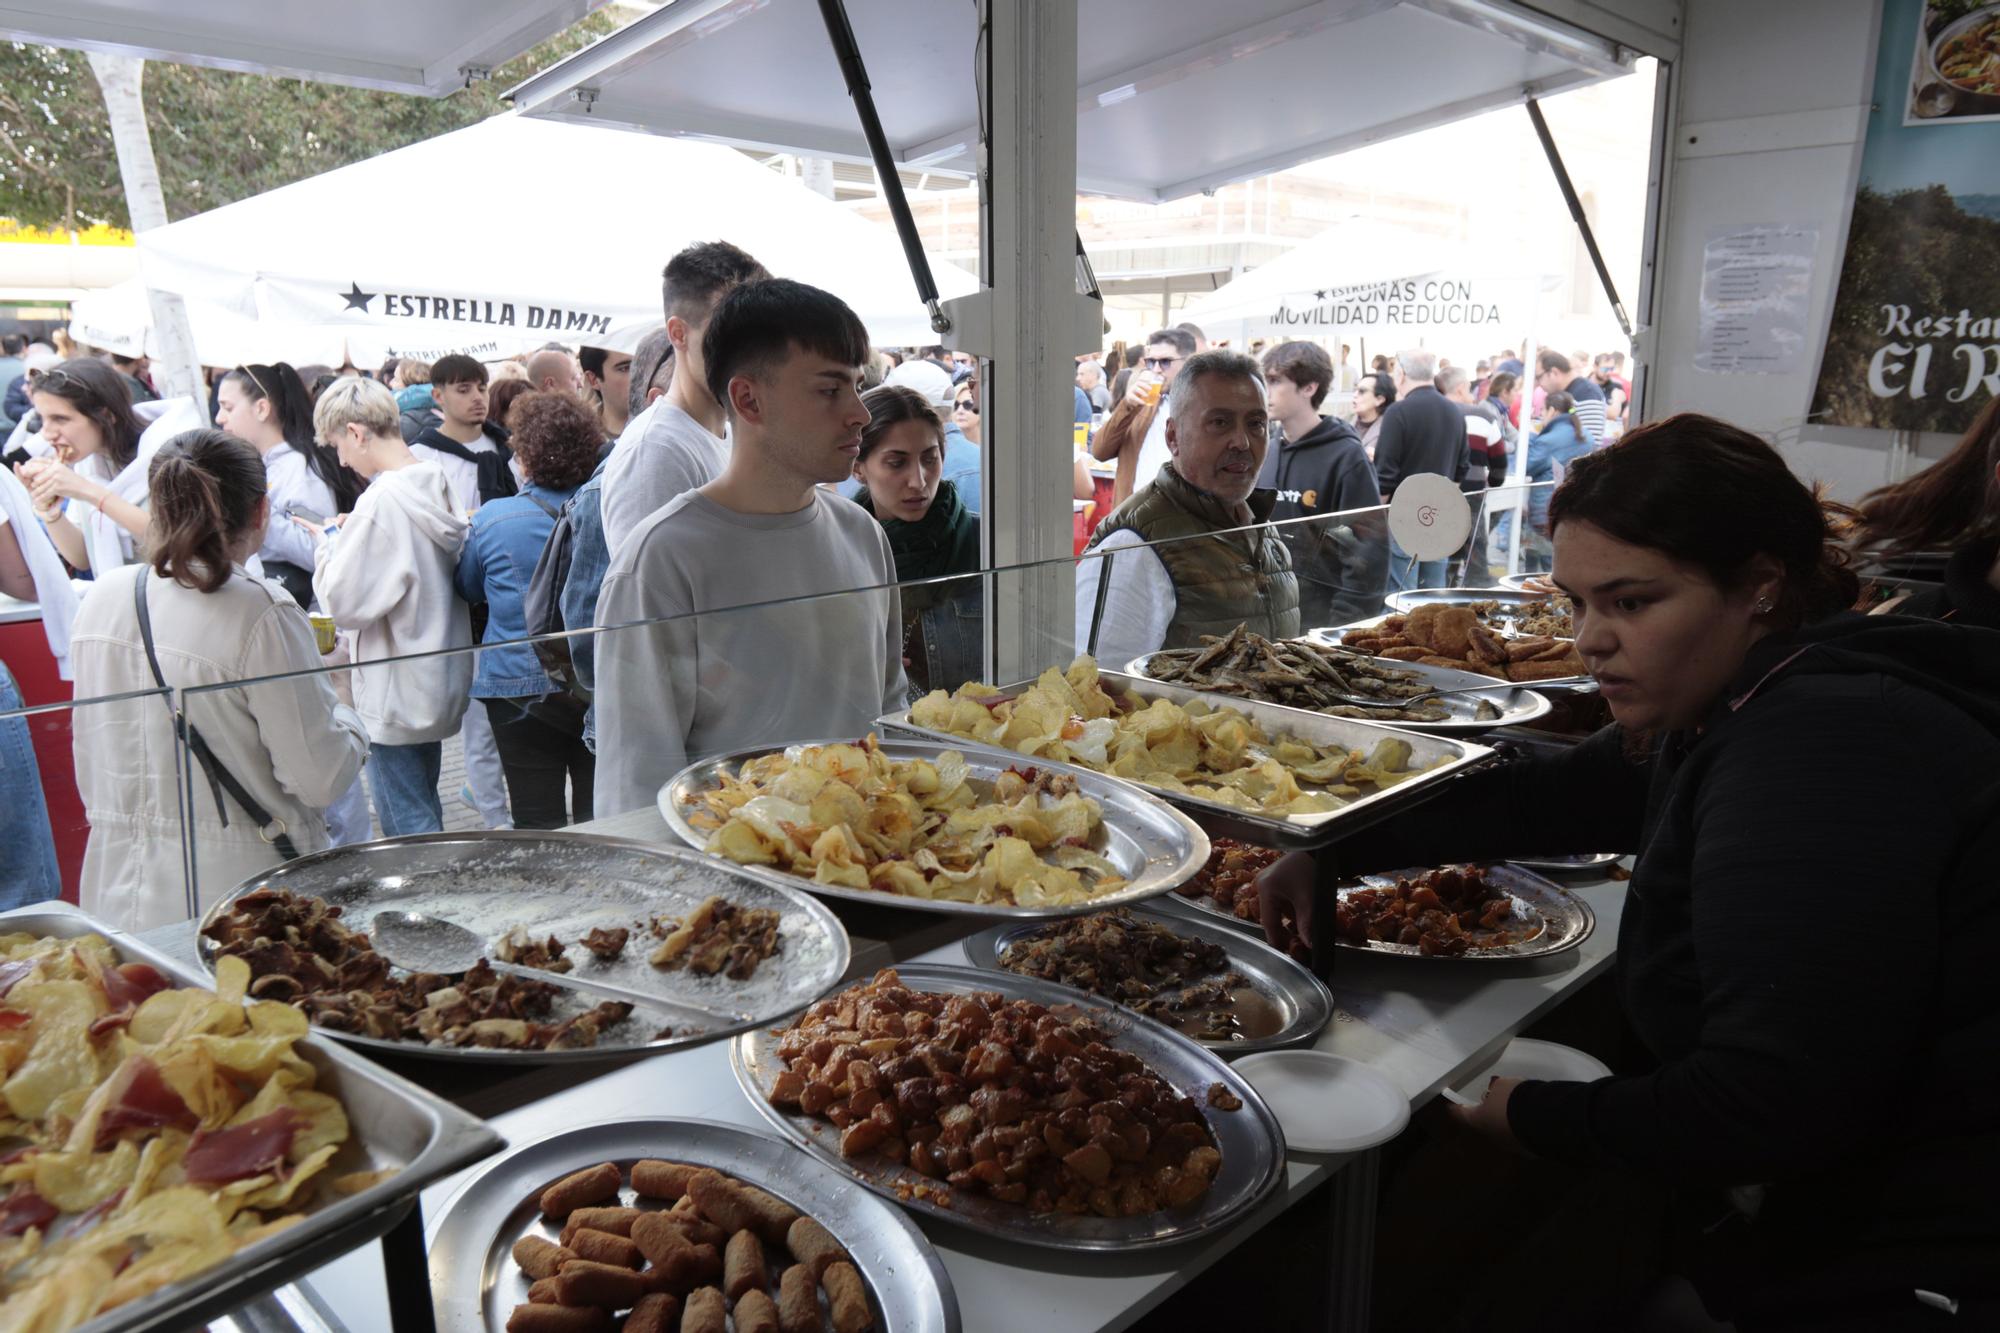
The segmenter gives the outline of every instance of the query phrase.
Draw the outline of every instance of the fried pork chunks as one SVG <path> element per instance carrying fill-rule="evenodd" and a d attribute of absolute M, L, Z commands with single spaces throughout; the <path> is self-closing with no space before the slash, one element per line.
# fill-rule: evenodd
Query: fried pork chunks
<path fill-rule="evenodd" d="M 1193 1203 L 1207 1193 L 1222 1160 L 1198 1107 L 1132 1054 L 1109 1046 L 1106 1033 L 1085 1017 L 1063 1017 L 1041 1005 L 986 992 L 955 996 L 909 989 L 890 969 L 813 1006 L 783 1035 L 777 1052 L 787 1065 L 767 1094 L 774 1104 L 823 1118 L 841 1128 L 840 1149 L 848 1158 L 881 1157 L 951 1186 L 1027 1207 L 1032 1212 L 1133 1216 Z"/>

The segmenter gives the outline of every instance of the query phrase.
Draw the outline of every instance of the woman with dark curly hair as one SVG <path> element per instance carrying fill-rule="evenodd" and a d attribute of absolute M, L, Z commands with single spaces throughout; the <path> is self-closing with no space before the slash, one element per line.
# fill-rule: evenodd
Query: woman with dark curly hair
<path fill-rule="evenodd" d="M 523 598 L 541 552 L 563 508 L 594 469 L 603 435 L 595 414 L 573 394 L 528 391 L 509 408 L 510 444 L 526 483 L 517 495 L 487 502 L 474 515 L 457 571 L 457 590 L 468 603 L 489 607 L 482 643 L 492 645 L 479 654 L 471 695 L 487 708 L 501 759 L 516 828 L 557 828 L 590 814 L 595 760 L 583 742 L 583 706 L 547 678 L 532 647 L 519 641 L 527 635 Z M 566 785 L 573 803 L 574 817 L 566 812 Z"/>

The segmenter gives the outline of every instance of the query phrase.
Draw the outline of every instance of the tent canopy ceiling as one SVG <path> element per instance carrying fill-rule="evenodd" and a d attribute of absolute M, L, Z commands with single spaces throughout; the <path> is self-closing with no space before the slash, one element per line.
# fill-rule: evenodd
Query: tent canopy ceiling
<path fill-rule="evenodd" d="M 18 41 L 437 97 L 465 87 L 468 68 L 483 75 L 597 10 L 606 0 L 342 0 L 337 5 L 315 0 L 0 0 L 0 37 Z"/>
<path fill-rule="evenodd" d="M 1079 6 L 1078 185 L 1088 192 L 1145 200 L 1171 199 L 1625 72 L 1632 53 L 1503 0 L 1081 0 Z M 509 95 L 529 115 L 699 138 L 847 161 L 870 160 L 815 0 L 677 0 L 516 87 Z M 969 0 L 868 0 L 846 6 L 892 152 L 908 169 L 971 174 L 976 167 L 975 10 Z"/>
<path fill-rule="evenodd" d="M 463 338 L 505 356 L 517 338 L 629 350 L 645 329 L 662 322 L 660 275 L 667 259 L 690 244 L 724 238 L 746 249 L 775 274 L 819 285 L 848 301 L 881 346 L 932 340 L 927 315 L 894 234 L 734 151 L 717 145 L 530 120 L 510 113 L 143 233 L 138 239 L 147 283 L 255 318 L 296 325 L 378 329 L 428 345 Z M 561 207 L 412 208 L 406 201 L 433 196 L 440 180 L 488 181 L 517 173 L 522 163 L 561 163 L 567 181 L 588 183 Z M 976 290 L 973 275 L 941 262 L 933 265 L 938 287 L 947 298 Z"/>

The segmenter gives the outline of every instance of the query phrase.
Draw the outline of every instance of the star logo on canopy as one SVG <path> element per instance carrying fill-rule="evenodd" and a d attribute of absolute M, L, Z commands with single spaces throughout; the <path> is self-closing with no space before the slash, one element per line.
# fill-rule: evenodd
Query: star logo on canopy
<path fill-rule="evenodd" d="M 1316 290 L 1314 294 L 1317 301 L 1325 301 L 1327 294 L 1326 290 Z"/>
<path fill-rule="evenodd" d="M 373 300 L 377 294 L 364 292 L 359 288 L 358 283 L 350 282 L 350 291 L 340 294 L 346 302 L 345 309 L 351 310 L 356 309 L 367 311 L 369 302 Z"/>

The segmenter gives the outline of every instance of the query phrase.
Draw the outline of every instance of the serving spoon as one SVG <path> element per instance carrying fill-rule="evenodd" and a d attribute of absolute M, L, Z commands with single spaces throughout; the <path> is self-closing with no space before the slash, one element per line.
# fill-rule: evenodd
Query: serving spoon
<path fill-rule="evenodd" d="M 411 971 L 459 976 L 484 959 L 495 972 L 527 980 L 545 982 L 587 994 L 697 1015 L 710 1023 L 731 1024 L 751 1021 L 753 1014 L 723 1012 L 610 983 L 503 962 L 489 957 L 485 943 L 472 931 L 448 919 L 421 912 L 393 911 L 377 912 L 370 924 L 371 943 L 392 965 Z"/>

